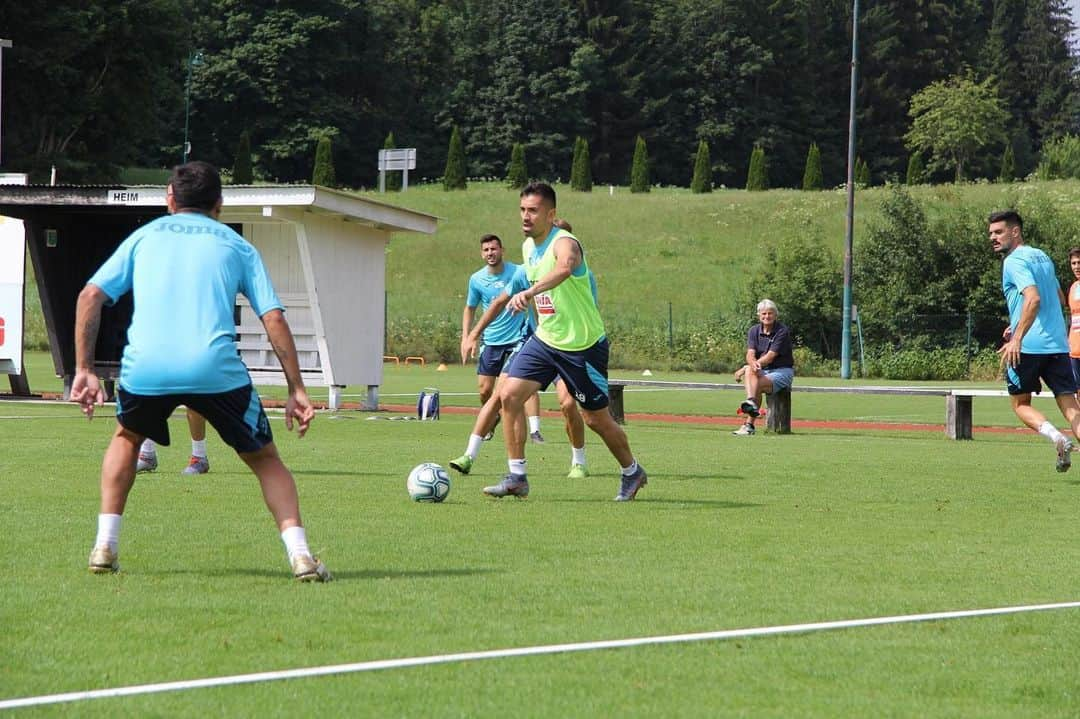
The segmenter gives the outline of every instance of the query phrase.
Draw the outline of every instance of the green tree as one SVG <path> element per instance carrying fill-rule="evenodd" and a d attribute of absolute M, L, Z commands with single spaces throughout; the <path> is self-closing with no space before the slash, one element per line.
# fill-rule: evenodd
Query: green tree
<path fill-rule="evenodd" d="M 905 183 L 910 186 L 922 184 L 924 181 L 925 169 L 920 152 L 915 152 L 910 155 L 907 167 Z"/>
<path fill-rule="evenodd" d="M 245 131 L 241 133 L 237 146 L 233 168 L 232 179 L 232 184 L 241 185 L 250 185 L 254 181 L 249 133 Z"/>
<path fill-rule="evenodd" d="M 650 191 L 649 171 L 649 163 L 647 147 L 644 139 L 639 135 L 636 142 L 633 158 L 631 174 L 630 191 L 633 193 L 642 193 Z"/>
<path fill-rule="evenodd" d="M 466 161 L 464 147 L 459 129 L 454 125 L 452 132 L 448 150 L 447 159 L 442 181 L 444 190 L 466 189 L 467 185 L 466 174 Z"/>
<path fill-rule="evenodd" d="M 331 137 L 324 135 L 317 142 L 312 180 L 312 184 L 333 188 L 336 184 L 335 172 L 331 147 Z"/>
<path fill-rule="evenodd" d="M 1009 183 L 1014 181 L 1016 177 L 1015 161 L 1014 152 L 1011 143 L 1007 143 L 1002 156 L 1000 172 L 998 178 L 999 182 Z"/>
<path fill-rule="evenodd" d="M 386 171 L 384 182 L 384 187 L 386 191 L 393 192 L 400 191 L 402 186 L 403 179 L 401 171 Z M 396 140 L 393 132 L 389 132 L 383 144 L 383 149 L 389 150 L 392 149 L 397 149 Z"/>
<path fill-rule="evenodd" d="M 755 145 L 751 154 L 749 168 L 747 173 L 746 190 L 751 191 L 761 191 L 769 189 L 767 159 L 764 149 L 759 145 Z"/>
<path fill-rule="evenodd" d="M 520 143 L 514 143 L 506 179 L 508 187 L 515 189 L 522 189 L 528 182 L 528 173 L 526 167 L 524 144 Z"/>
<path fill-rule="evenodd" d="M 820 190 L 824 188 L 824 182 L 821 165 L 821 156 L 820 151 L 816 143 L 811 143 L 806 160 L 802 184 L 802 190 L 807 191 Z"/>
<path fill-rule="evenodd" d="M 713 188 L 712 177 L 712 170 L 709 144 L 704 140 L 699 140 L 698 149 L 696 154 L 691 185 L 692 192 L 697 193 L 707 193 L 711 192 Z"/>
<path fill-rule="evenodd" d="M 969 76 L 954 76 L 946 80 L 932 83 L 918 92 L 911 100 L 909 114 L 912 118 L 911 128 L 904 137 L 909 149 L 923 153 L 930 158 L 928 165 L 931 171 L 954 169 L 956 181 L 964 180 L 966 167 L 985 146 L 1005 142 L 1008 116 L 1002 107 L 991 78 L 978 83 Z"/>
<path fill-rule="evenodd" d="M 857 157 L 855 167 L 854 176 L 856 187 L 869 187 L 872 182 L 872 174 L 868 163 L 860 157 Z"/>
<path fill-rule="evenodd" d="M 571 186 L 573 190 L 591 192 L 593 185 L 589 146 L 588 142 L 579 135 L 575 141 L 571 172 Z"/>

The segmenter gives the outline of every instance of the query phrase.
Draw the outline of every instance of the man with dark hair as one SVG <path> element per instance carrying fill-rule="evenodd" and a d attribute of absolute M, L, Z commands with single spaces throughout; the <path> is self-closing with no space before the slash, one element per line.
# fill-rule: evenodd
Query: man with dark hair
<path fill-rule="evenodd" d="M 1024 244 L 1021 217 L 1014 209 L 992 213 L 988 219 L 988 235 L 994 251 L 1004 254 L 1002 284 L 1010 318 L 1005 342 L 999 352 L 1005 370 L 1007 387 L 1014 411 L 1021 421 L 1053 442 L 1057 453 L 1056 469 L 1060 472 L 1069 471 L 1073 441 L 1056 429 L 1031 403 L 1031 394 L 1041 390 L 1040 378 L 1053 393 L 1062 414 L 1069 423 L 1074 436 L 1080 436 L 1080 407 L 1076 395 L 1077 386 L 1068 357 L 1068 344 L 1062 310 L 1063 296 L 1053 263 L 1043 251 Z"/>
<path fill-rule="evenodd" d="M 538 322 L 536 331 L 516 354 L 499 389 L 505 421 L 503 427 L 509 471 L 499 484 L 483 488 L 484 493 L 494 497 L 513 496 L 524 497 L 529 494 L 524 447 L 525 437 L 519 423 L 525 399 L 560 377 L 581 408 L 585 423 L 601 437 L 622 468 L 621 485 L 615 501 L 631 501 L 647 482 L 646 472 L 635 460 L 625 433 L 609 413 L 607 373 L 609 346 L 604 325 L 589 281 L 589 271 L 581 244 L 572 234 L 555 226 L 557 216 L 555 190 L 545 183 L 530 183 L 520 193 L 520 212 L 523 234 L 537 241 L 531 262 L 526 263 L 531 286 L 510 297 L 509 308 L 517 312 L 527 311 L 531 300 L 535 304 Z"/>
<path fill-rule="evenodd" d="M 168 418 L 181 403 L 205 417 L 257 476 L 266 503 L 278 526 L 295 578 L 300 581 L 327 581 L 332 578 L 323 563 L 311 555 L 301 518 L 295 480 L 279 456 L 265 412 L 234 342 L 233 309 L 237 293 L 243 294 L 260 317 L 289 385 L 284 424 L 303 436 L 315 414 L 301 377 L 293 336 L 262 260 L 253 246 L 217 219 L 223 206 L 218 170 L 198 160 L 175 168 L 166 191 L 168 214 L 132 232 L 90 279 L 78 297 L 76 312 L 76 371 L 70 396 L 92 420 L 95 406 L 103 405 L 104 393 L 94 370 L 94 350 L 103 306 L 132 291 L 134 310 L 122 359 L 116 402 L 117 427 L 102 462 L 100 511 L 97 537 L 88 561 L 93 574 L 119 571 L 118 550 L 121 519 L 135 476 L 139 447 L 146 436 L 167 447 L 169 440 Z"/>

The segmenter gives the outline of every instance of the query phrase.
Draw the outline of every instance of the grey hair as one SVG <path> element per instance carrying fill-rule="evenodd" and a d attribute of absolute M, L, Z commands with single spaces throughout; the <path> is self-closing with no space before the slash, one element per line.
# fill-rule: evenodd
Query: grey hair
<path fill-rule="evenodd" d="M 767 310 L 772 310 L 779 317 L 778 306 L 770 299 L 763 299 L 757 304 L 756 311 L 758 313 Z"/>

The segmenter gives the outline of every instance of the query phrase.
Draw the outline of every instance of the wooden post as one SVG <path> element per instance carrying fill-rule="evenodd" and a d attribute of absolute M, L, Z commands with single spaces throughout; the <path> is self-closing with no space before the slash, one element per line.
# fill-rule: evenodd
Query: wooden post
<path fill-rule="evenodd" d="M 972 436 L 973 397 L 969 395 L 946 395 L 946 423 L 945 430 L 948 437 L 955 440 L 965 439 L 970 440 Z"/>
<path fill-rule="evenodd" d="M 791 434 L 791 393 L 789 388 L 785 388 L 774 393 L 765 395 L 767 408 L 767 431 L 782 434 Z"/>
<path fill-rule="evenodd" d="M 624 386 L 620 384 L 610 384 L 608 388 L 609 392 L 609 412 L 618 424 L 625 424 L 625 420 L 623 400 L 623 394 Z"/>

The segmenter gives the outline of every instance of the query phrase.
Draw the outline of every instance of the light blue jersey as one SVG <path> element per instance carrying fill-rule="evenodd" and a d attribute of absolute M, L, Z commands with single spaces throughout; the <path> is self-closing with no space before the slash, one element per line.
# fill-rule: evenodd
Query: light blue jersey
<path fill-rule="evenodd" d="M 121 363 L 120 385 L 128 392 L 146 395 L 224 392 L 250 384 L 250 378 L 235 345 L 234 307 L 238 292 L 249 300 L 257 316 L 282 307 L 258 251 L 232 229 L 203 214 L 184 212 L 156 219 L 129 235 L 89 281 L 104 291 L 112 303 L 129 291 L 133 291 L 134 310 Z"/>
<path fill-rule="evenodd" d="M 502 273 L 494 274 L 485 267 L 472 274 L 469 279 L 466 306 L 479 308 L 482 314 L 510 283 L 519 266 L 513 263 L 504 261 Z M 507 307 L 485 329 L 482 337 L 484 345 L 507 345 L 517 343 L 522 336 L 526 319 L 519 313 L 510 312 Z"/>
<path fill-rule="evenodd" d="M 1038 313 L 1032 325 L 1022 339 L 1021 352 L 1029 354 L 1052 354 L 1068 352 L 1067 334 L 1059 294 L 1060 286 L 1052 260 L 1041 250 L 1023 244 L 1010 252 L 1003 262 L 1002 283 L 1010 320 L 1010 327 L 1015 329 L 1020 318 L 1023 304 L 1023 289 L 1034 285 L 1039 292 L 1040 302 Z"/>

